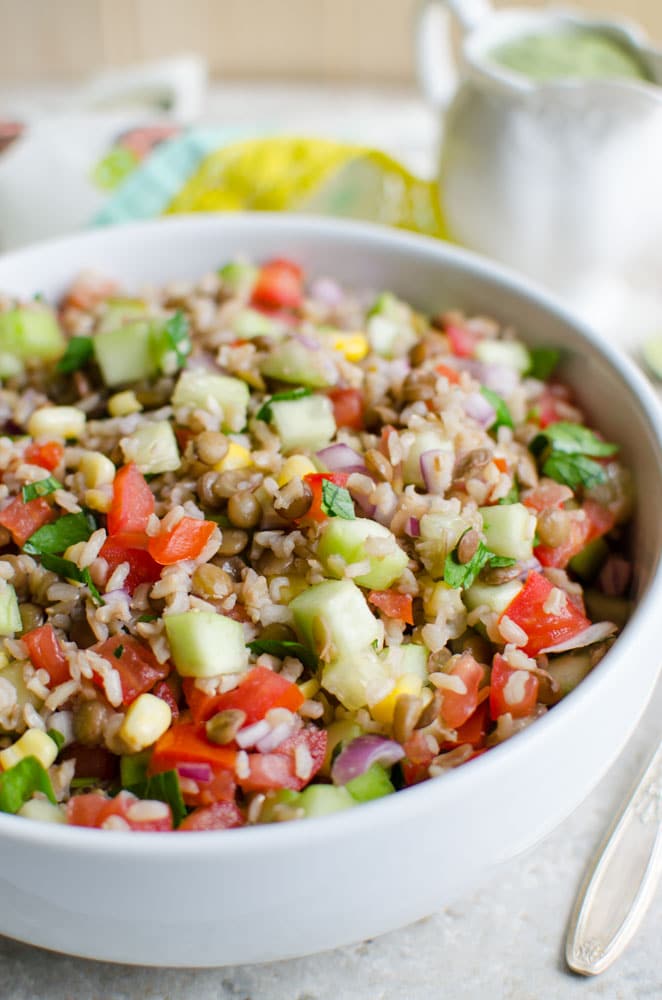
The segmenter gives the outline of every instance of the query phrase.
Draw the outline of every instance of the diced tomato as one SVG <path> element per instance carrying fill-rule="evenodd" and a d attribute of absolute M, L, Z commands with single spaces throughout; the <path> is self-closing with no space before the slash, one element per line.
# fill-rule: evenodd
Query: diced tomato
<path fill-rule="evenodd" d="M 160 565 L 172 565 L 186 559 L 195 559 L 201 554 L 216 527 L 215 522 L 185 516 L 168 532 L 149 537 L 148 551 L 153 560 Z"/>
<path fill-rule="evenodd" d="M 108 805 L 108 798 L 100 792 L 90 792 L 74 796 L 67 801 L 66 809 L 67 823 L 83 827 L 94 828 L 98 826 L 99 817 Z"/>
<path fill-rule="evenodd" d="M 46 469 L 52 472 L 60 463 L 64 454 L 64 446 L 58 442 L 54 441 L 50 441 L 41 444 L 35 443 L 30 444 L 26 449 L 25 454 L 25 462 L 36 465 Z"/>
<path fill-rule="evenodd" d="M 49 686 L 54 687 L 70 679 L 69 664 L 63 652 L 52 624 L 48 623 L 30 631 L 23 636 L 31 662 L 36 669 L 43 669 L 48 673 L 50 680 Z"/>
<path fill-rule="evenodd" d="M 218 769 L 212 772 L 212 778 L 208 781 L 196 781 L 197 791 L 192 791 L 187 788 L 186 782 L 182 779 L 182 794 L 186 805 L 191 807 L 210 805 L 216 802 L 234 802 L 236 791 L 236 785 L 233 772 L 226 769 Z"/>
<path fill-rule="evenodd" d="M 322 510 L 322 484 L 325 479 L 341 487 L 345 487 L 349 478 L 349 473 L 309 473 L 304 476 L 304 479 L 308 484 L 312 492 L 313 498 L 312 504 L 305 516 L 308 519 L 320 522 L 327 520 L 328 515 Z"/>
<path fill-rule="evenodd" d="M 565 568 L 571 559 L 580 552 L 592 541 L 606 533 L 614 527 L 615 519 L 613 514 L 607 509 L 591 500 L 586 500 L 581 507 L 585 515 L 583 519 L 575 519 L 571 520 L 569 536 L 566 541 L 555 547 L 540 545 L 534 549 L 534 554 L 541 564 L 548 567 Z"/>
<path fill-rule="evenodd" d="M 132 595 L 137 587 L 143 583 L 152 583 L 160 578 L 161 568 L 143 546 L 127 545 L 127 542 L 144 537 L 146 546 L 147 542 L 147 536 L 133 535 L 114 535 L 107 538 L 99 553 L 102 558 L 106 559 L 109 568 L 108 579 L 120 564 L 128 561 L 130 569 L 122 588 Z"/>
<path fill-rule="evenodd" d="M 552 584 L 543 576 L 536 572 L 530 572 L 523 588 L 506 608 L 501 617 L 506 616 L 527 633 L 528 641 L 523 650 L 530 656 L 534 656 L 546 647 L 555 645 L 570 639 L 590 626 L 591 622 L 568 599 L 560 612 L 554 613 L 545 610 L 544 606 L 553 588 Z"/>
<path fill-rule="evenodd" d="M 411 595 L 407 594 L 403 594 L 390 590 L 384 591 L 370 591 L 368 595 L 368 601 L 384 613 L 387 617 L 400 620 L 412 625 L 414 624 L 413 615 L 413 599 Z"/>
<path fill-rule="evenodd" d="M 484 669 L 474 658 L 470 653 L 464 653 L 454 665 L 449 672 L 451 676 L 459 678 L 465 686 L 465 692 L 461 693 L 448 689 L 441 690 L 443 697 L 441 711 L 441 717 L 446 726 L 455 730 L 464 724 L 476 710 L 478 703 L 478 691 L 484 675 Z"/>
<path fill-rule="evenodd" d="M 129 463 L 118 470 L 113 485 L 113 498 L 107 517 L 107 528 L 109 536 L 124 533 L 144 533 L 150 516 L 154 512 L 155 504 L 154 497 L 145 478 L 134 463 Z"/>
<path fill-rule="evenodd" d="M 183 681 L 185 695 L 195 723 L 205 722 L 218 712 L 230 709 L 239 709 L 246 713 L 245 725 L 249 725 L 264 718 L 267 712 L 273 708 L 286 708 L 293 712 L 297 711 L 305 699 L 297 685 L 265 667 L 256 666 L 247 673 L 237 687 L 225 693 L 208 695 L 195 686 L 194 679 L 188 678 Z"/>
<path fill-rule="evenodd" d="M 104 747 L 98 746 L 87 746 L 76 743 L 72 743 L 63 749 L 61 755 L 61 761 L 75 759 L 75 770 L 74 774 L 75 778 L 97 779 L 105 781 L 112 781 L 119 774 L 119 757 Z"/>
<path fill-rule="evenodd" d="M 550 425 L 564 419 L 563 408 L 558 404 L 571 402 L 571 394 L 566 386 L 553 384 L 545 386 L 532 413 L 543 430 Z"/>
<path fill-rule="evenodd" d="M 450 384 L 458 384 L 460 380 L 460 373 L 455 369 L 447 365 L 441 363 L 435 366 L 435 369 L 437 373 L 447 378 Z"/>
<path fill-rule="evenodd" d="M 244 825 L 244 819 L 237 805 L 233 802 L 215 802 L 209 806 L 195 809 L 187 818 L 183 820 L 178 829 L 182 831 L 199 831 L 218 830 L 236 828 Z"/>
<path fill-rule="evenodd" d="M 490 714 L 495 721 L 500 715 L 508 713 L 514 718 L 524 718 L 532 713 L 537 701 L 539 681 L 536 675 L 524 670 L 519 670 L 512 668 L 501 654 L 496 654 L 493 663 L 490 686 Z"/>
<path fill-rule="evenodd" d="M 526 506 L 539 513 L 548 509 L 559 509 L 569 500 L 573 497 L 573 491 L 567 486 L 545 478 L 537 486 L 521 494 L 521 502 Z"/>
<path fill-rule="evenodd" d="M 165 702 L 171 710 L 172 722 L 176 721 L 180 715 L 180 711 L 178 703 L 172 689 L 169 679 L 157 683 L 150 693 L 159 698 Z"/>
<path fill-rule="evenodd" d="M 471 331 L 463 327 L 453 324 L 449 324 L 444 327 L 444 331 L 448 337 L 451 350 L 453 354 L 459 357 L 473 357 L 476 345 L 478 341 L 478 336 Z"/>
<path fill-rule="evenodd" d="M 204 726 L 193 723 L 178 723 L 165 732 L 156 743 L 149 763 L 149 773 L 154 774 L 174 769 L 181 763 L 208 763 L 214 771 L 223 770 L 234 771 L 237 752 L 236 748 L 214 744 L 207 739 Z"/>
<path fill-rule="evenodd" d="M 264 265 L 260 271 L 252 293 L 252 304 L 270 309 L 289 308 L 298 308 L 303 301 L 302 280 L 301 269 L 295 264 L 285 259 L 275 259 Z"/>
<path fill-rule="evenodd" d="M 102 828 L 105 822 L 112 816 L 117 816 L 124 820 L 132 831 L 139 832 L 167 832 L 173 829 L 172 814 L 169 805 L 159 802 L 158 809 L 162 814 L 155 817 L 132 815 L 135 807 L 144 804 L 138 798 L 128 791 L 123 790 L 107 802 L 106 806 L 100 811 L 95 825 Z M 144 805 L 148 805 L 149 800 L 145 800 Z"/>
<path fill-rule="evenodd" d="M 45 497 L 38 497 L 25 503 L 20 496 L 12 500 L 9 505 L 0 512 L 0 525 L 8 529 L 17 547 L 22 547 L 29 538 L 41 527 L 54 520 L 56 516 L 55 512 Z"/>
<path fill-rule="evenodd" d="M 169 663 L 159 664 L 151 649 L 130 635 L 120 634 L 111 637 L 91 647 L 92 651 L 104 657 L 112 667 L 118 671 L 122 688 L 122 703 L 126 706 L 132 703 L 140 694 L 148 691 L 159 681 L 164 679 L 170 671 Z M 99 674 L 93 672 L 93 680 L 99 687 L 103 687 L 102 679 Z"/>
<path fill-rule="evenodd" d="M 403 745 L 406 755 L 401 764 L 404 779 L 407 786 L 418 783 L 427 777 L 429 767 L 435 755 L 435 751 L 430 745 L 425 734 L 420 731 L 414 731 Z"/>
<path fill-rule="evenodd" d="M 492 460 L 494 464 L 500 472 L 505 473 L 508 471 L 508 464 L 506 459 L 499 456 L 495 456 Z"/>
<path fill-rule="evenodd" d="M 364 429 L 364 402 L 361 390 L 354 388 L 337 388 L 329 391 L 328 395 L 332 403 L 336 427 L 346 427 L 358 430 Z"/>
<path fill-rule="evenodd" d="M 489 700 L 487 699 L 482 702 L 468 719 L 462 725 L 457 728 L 457 744 L 470 744 L 477 749 L 484 745 L 485 737 L 490 723 Z"/>
<path fill-rule="evenodd" d="M 283 788 L 288 788 L 299 791 L 309 783 L 324 763 L 327 743 L 327 732 L 312 726 L 305 726 L 286 740 L 271 753 L 248 753 L 250 773 L 247 778 L 238 778 L 238 783 L 244 792 L 257 791 L 263 792 Z M 305 778 L 298 777 L 297 770 L 296 752 L 298 747 L 306 748 L 312 760 L 312 769 Z"/>

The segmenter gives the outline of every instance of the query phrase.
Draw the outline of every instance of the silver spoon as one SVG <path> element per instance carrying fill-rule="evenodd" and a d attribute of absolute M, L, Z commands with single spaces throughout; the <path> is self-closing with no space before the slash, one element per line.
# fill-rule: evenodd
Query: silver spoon
<path fill-rule="evenodd" d="M 623 951 L 636 932 L 651 901 L 662 870 L 662 742 L 658 747 L 606 835 L 591 864 L 579 892 L 571 917 L 566 946 L 566 960 L 571 969 L 584 975 L 595 975 L 604 971 Z"/>

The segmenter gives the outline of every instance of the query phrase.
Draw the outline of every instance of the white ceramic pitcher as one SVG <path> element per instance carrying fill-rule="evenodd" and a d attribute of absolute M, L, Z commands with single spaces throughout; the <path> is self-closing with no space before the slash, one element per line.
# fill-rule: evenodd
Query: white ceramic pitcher
<path fill-rule="evenodd" d="M 422 4 L 417 34 L 419 76 L 427 97 L 445 110 L 439 170 L 442 204 L 453 240 L 517 268 L 543 283 L 616 342 L 635 348 L 641 337 L 662 330 L 662 51 L 651 48 L 641 30 L 625 22 L 594 19 L 560 9 L 493 9 L 488 0 L 429 0 Z M 495 63 L 488 54 L 512 38 L 572 27 L 597 30 L 631 45 L 657 84 L 635 79 L 566 79 L 538 82 Z M 449 72 L 448 22 L 443 23 L 444 6 L 454 11 L 462 31 L 463 77 L 458 87 Z"/>

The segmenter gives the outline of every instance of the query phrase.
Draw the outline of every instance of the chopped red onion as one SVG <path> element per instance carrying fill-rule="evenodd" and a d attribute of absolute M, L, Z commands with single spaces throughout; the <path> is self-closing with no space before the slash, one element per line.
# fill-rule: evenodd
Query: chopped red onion
<path fill-rule="evenodd" d="M 405 528 L 405 532 L 408 536 L 416 538 L 420 536 L 420 519 L 416 517 L 409 517 L 406 523 Z"/>
<path fill-rule="evenodd" d="M 481 425 L 484 429 L 488 429 L 496 421 L 496 411 L 490 402 L 480 392 L 476 392 L 468 395 L 463 402 L 463 406 L 466 414 Z"/>
<path fill-rule="evenodd" d="M 346 472 L 348 473 L 357 472 L 365 474 L 367 470 L 362 457 L 359 453 L 344 443 L 338 443 L 329 446 L 317 452 L 316 456 L 326 467 L 331 472 Z"/>
<path fill-rule="evenodd" d="M 517 387 L 519 380 L 518 372 L 514 368 L 504 365 L 484 365 L 481 381 L 484 386 L 503 397 L 505 399 L 513 393 Z"/>
<path fill-rule="evenodd" d="M 266 736 L 270 734 L 272 730 L 269 724 L 266 720 L 261 720 L 253 724 L 240 729 L 235 738 L 236 743 L 243 749 L 245 749 L 256 744 Z"/>
<path fill-rule="evenodd" d="M 211 781 L 213 776 L 212 767 L 207 763 L 183 762 L 176 765 L 176 770 L 180 777 L 203 783 Z"/>
<path fill-rule="evenodd" d="M 602 590 L 607 596 L 618 597 L 622 596 L 626 591 L 630 582 L 631 572 L 631 565 L 628 560 L 618 555 L 610 555 L 601 570 L 598 579 L 598 583 Z"/>
<path fill-rule="evenodd" d="M 449 452 L 439 449 L 432 449 L 421 453 L 419 460 L 419 464 L 421 473 L 426 489 L 428 493 L 443 493 L 447 485 L 446 470 L 443 463 L 449 455 Z"/>
<path fill-rule="evenodd" d="M 290 338 L 298 342 L 307 349 L 313 351 L 320 351 L 320 344 L 312 337 L 304 333 L 298 333 Z"/>
<path fill-rule="evenodd" d="M 402 746 L 396 742 L 377 735 L 363 735 L 354 739 L 340 752 L 333 765 L 331 772 L 332 781 L 336 785 L 344 785 L 353 779 L 363 774 L 374 764 L 378 763 L 386 767 L 390 766 L 405 757 L 405 752 Z"/>
<path fill-rule="evenodd" d="M 385 490 L 386 484 L 382 484 L 378 487 L 377 498 L 378 502 L 375 505 L 373 519 L 386 527 L 390 526 L 392 520 L 396 512 L 398 504 L 398 498 L 394 491 L 388 486 L 388 492 Z"/>
<path fill-rule="evenodd" d="M 617 631 L 617 627 L 614 623 L 608 622 L 601 622 L 593 624 L 573 637 L 561 643 L 540 650 L 541 653 L 560 653 L 588 646 L 607 638 Z"/>
<path fill-rule="evenodd" d="M 325 277 L 316 278 L 311 284 L 310 289 L 310 298 L 316 300 L 328 306 L 333 307 L 340 305 L 344 299 L 344 292 L 340 285 L 332 279 Z"/>

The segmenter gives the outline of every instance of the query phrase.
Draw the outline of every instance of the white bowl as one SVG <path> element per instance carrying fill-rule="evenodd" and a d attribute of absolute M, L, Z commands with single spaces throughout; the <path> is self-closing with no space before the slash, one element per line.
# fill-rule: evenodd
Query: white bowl
<path fill-rule="evenodd" d="M 624 458 L 634 470 L 638 491 L 635 533 L 637 609 L 614 648 L 577 690 L 522 734 L 448 775 L 353 810 L 321 819 L 215 833 L 137 835 L 48 825 L 0 814 L 0 932 L 23 941 L 82 956 L 133 963 L 190 966 L 269 961 L 327 949 L 385 932 L 426 915 L 483 878 L 488 870 L 539 841 L 578 805 L 606 771 L 634 729 L 654 687 L 661 656 L 659 627 L 662 476 L 660 414 L 653 392 L 635 368 L 538 289 L 484 260 L 434 241 L 370 226 L 303 217 L 230 215 L 186 217 L 87 233 L 0 257 L 0 291 L 56 297 L 79 270 L 91 266 L 118 277 L 130 287 L 201 275 L 239 252 L 258 259 L 281 254 L 301 261 L 310 274 L 329 274 L 353 285 L 392 289 L 425 310 L 461 307 L 512 322 L 530 343 L 561 346 L 567 354 L 565 373 L 598 428 L 622 445 Z"/>

